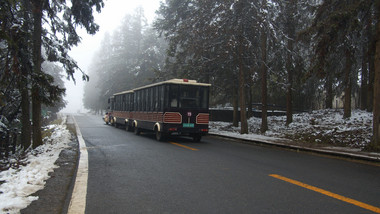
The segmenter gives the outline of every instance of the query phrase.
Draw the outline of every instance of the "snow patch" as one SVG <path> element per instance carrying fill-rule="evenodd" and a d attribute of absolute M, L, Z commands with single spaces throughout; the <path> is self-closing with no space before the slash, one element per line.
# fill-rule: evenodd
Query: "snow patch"
<path fill-rule="evenodd" d="M 244 138 L 256 139 L 258 140 L 270 138 L 270 140 L 278 140 L 278 138 L 287 139 L 304 142 L 319 144 L 323 143 L 332 145 L 333 146 L 343 146 L 362 149 L 369 143 L 372 135 L 372 113 L 359 110 L 353 110 L 351 118 L 343 119 L 343 110 L 330 109 L 314 111 L 309 113 L 295 114 L 293 116 L 293 122 L 286 127 L 286 116 L 272 116 L 268 117 L 268 126 L 269 130 L 264 134 L 260 134 L 261 118 L 257 118 L 253 117 L 248 120 L 249 132 L 250 134 L 244 136 Z M 227 136 L 237 136 L 241 137 L 240 133 L 240 127 L 233 127 L 231 123 L 225 122 L 218 122 L 210 121 L 210 133 L 226 135 Z"/>
<path fill-rule="evenodd" d="M 26 159 L 27 166 L 21 166 L 16 169 L 11 168 L 0 173 L 0 182 L 2 183 L 0 187 L 0 213 L 7 213 L 11 214 L 16 213 L 20 213 L 20 210 L 27 207 L 31 202 L 39 198 L 36 196 L 32 196 L 32 194 L 44 188 L 46 181 L 50 176 L 49 174 L 59 167 L 53 163 L 58 159 L 60 153 L 63 149 L 67 148 L 70 141 L 71 135 L 66 126 L 64 117 L 62 124 L 58 125 L 50 125 L 46 128 L 54 130 L 51 136 L 44 140 L 44 144 L 29 152 Z"/>

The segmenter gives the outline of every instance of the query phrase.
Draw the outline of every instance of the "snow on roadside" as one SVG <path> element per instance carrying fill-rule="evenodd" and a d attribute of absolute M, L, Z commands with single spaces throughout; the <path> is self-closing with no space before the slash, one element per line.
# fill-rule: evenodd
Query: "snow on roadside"
<path fill-rule="evenodd" d="M 50 125 L 45 128 L 53 130 L 52 135 L 48 138 L 44 139 L 44 144 L 31 151 L 27 154 L 26 161 L 27 165 L 15 169 L 11 168 L 5 171 L 0 172 L 0 180 L 2 183 L 0 187 L 0 213 L 7 213 L 11 214 L 16 213 L 20 213 L 20 210 L 28 206 L 33 201 L 39 198 L 36 196 L 30 196 L 34 193 L 44 188 L 46 181 L 50 176 L 49 173 L 53 172 L 58 166 L 54 164 L 58 158 L 61 151 L 65 148 L 67 148 L 70 141 L 71 135 L 66 126 L 66 117 L 64 116 L 60 125 Z"/>
<path fill-rule="evenodd" d="M 267 139 L 268 137 L 283 138 L 294 140 L 300 142 L 305 142 L 312 143 L 316 145 L 321 144 L 336 146 L 343 146 L 363 149 L 370 141 L 372 134 L 372 113 L 359 110 L 353 110 L 351 118 L 343 119 L 343 110 L 339 109 L 327 109 L 323 110 L 313 111 L 309 113 L 293 114 L 293 122 L 288 126 L 285 125 L 286 121 L 286 116 L 274 116 L 268 117 L 268 126 L 269 130 L 263 135 L 260 133 L 261 119 L 253 117 L 248 120 L 249 134 L 244 136 L 245 138 L 254 139 Z M 222 134 L 231 136 L 236 135 L 241 136 L 239 133 L 241 127 L 233 127 L 231 123 L 221 122 L 210 122 L 210 133 Z"/>

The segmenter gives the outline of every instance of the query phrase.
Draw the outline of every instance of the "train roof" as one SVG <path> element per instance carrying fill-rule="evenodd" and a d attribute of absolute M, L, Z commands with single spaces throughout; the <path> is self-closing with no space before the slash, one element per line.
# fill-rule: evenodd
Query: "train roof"
<path fill-rule="evenodd" d="M 151 87 L 159 85 L 168 84 L 176 84 L 187 85 L 204 86 L 208 87 L 212 85 L 211 84 L 205 83 L 199 83 L 195 80 L 181 79 L 170 79 L 172 80 L 168 80 L 144 86 L 134 89 L 132 90 L 140 90 L 142 89 Z"/>
<path fill-rule="evenodd" d="M 118 95 L 126 94 L 129 93 L 133 93 L 133 90 L 126 90 L 128 91 L 124 91 L 113 94 L 113 96 Z"/>
<path fill-rule="evenodd" d="M 156 83 L 155 83 L 137 88 L 130 90 L 119 92 L 112 95 L 112 96 L 125 94 L 132 93 L 136 90 L 139 90 L 155 86 L 159 85 L 168 84 L 176 84 L 187 85 L 204 86 L 208 87 L 212 85 L 211 84 L 205 83 L 199 83 L 195 80 L 181 79 L 172 79 L 164 81 Z"/>

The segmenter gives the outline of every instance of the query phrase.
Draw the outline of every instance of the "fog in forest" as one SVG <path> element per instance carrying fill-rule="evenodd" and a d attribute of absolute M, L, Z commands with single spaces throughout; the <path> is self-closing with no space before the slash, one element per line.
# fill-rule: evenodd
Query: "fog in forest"
<path fill-rule="evenodd" d="M 101 40 L 106 32 L 111 33 L 120 26 L 122 20 L 125 15 L 133 13 L 136 8 L 141 7 L 144 9 L 144 14 L 150 24 L 156 16 L 154 12 L 158 9 L 160 0 L 149 0 L 145 1 L 133 0 L 107 0 L 101 13 L 94 13 L 96 23 L 99 24 L 100 28 L 99 32 L 92 36 L 87 34 L 84 29 L 77 30 L 82 38 L 82 42 L 77 47 L 73 47 L 69 53 L 72 58 L 76 60 L 80 68 L 87 74 L 89 73 L 89 68 L 92 59 L 95 53 L 100 47 Z M 66 107 L 61 112 L 73 113 L 84 112 L 86 111 L 83 106 L 83 88 L 85 83 L 82 79 L 82 73 L 78 71 L 74 74 L 75 80 L 75 84 L 72 79 L 69 81 L 65 79 L 66 94 L 65 99 L 67 103 Z M 90 82 L 93 77 L 90 76 Z"/>

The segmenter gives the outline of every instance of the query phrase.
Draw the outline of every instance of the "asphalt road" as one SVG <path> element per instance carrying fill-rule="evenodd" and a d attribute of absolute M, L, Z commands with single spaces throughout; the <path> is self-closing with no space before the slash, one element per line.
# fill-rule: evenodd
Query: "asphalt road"
<path fill-rule="evenodd" d="M 86 213 L 252 213 L 372 213 L 380 210 L 380 167 L 372 165 L 268 147 L 241 144 L 231 140 L 211 136 L 205 137 L 197 144 L 186 138 L 172 138 L 162 142 L 157 142 L 153 135 L 145 134 L 138 136 L 124 130 L 105 125 L 99 116 L 75 116 L 85 141 L 89 157 L 89 169 L 86 208 Z"/>

